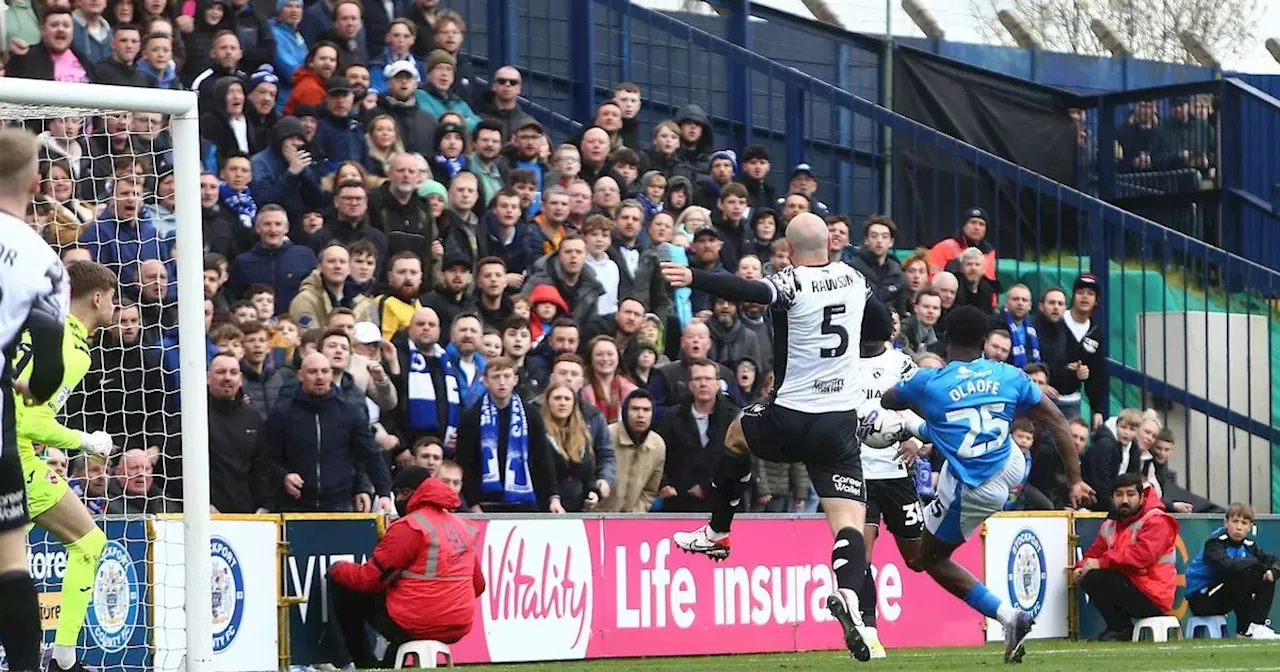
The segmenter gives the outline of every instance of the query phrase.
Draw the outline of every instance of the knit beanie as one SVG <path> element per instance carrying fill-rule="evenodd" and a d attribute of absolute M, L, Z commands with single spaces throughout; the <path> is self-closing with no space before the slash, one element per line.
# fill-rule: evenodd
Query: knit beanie
<path fill-rule="evenodd" d="M 435 49 L 428 54 L 427 63 L 427 68 L 426 70 L 429 74 L 437 65 L 446 64 L 452 67 L 456 70 L 456 58 L 443 49 Z"/>

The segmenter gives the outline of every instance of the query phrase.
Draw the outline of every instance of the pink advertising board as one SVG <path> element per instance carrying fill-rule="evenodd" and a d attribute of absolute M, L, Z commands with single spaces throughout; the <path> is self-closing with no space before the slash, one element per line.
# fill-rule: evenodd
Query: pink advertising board
<path fill-rule="evenodd" d="M 601 519 L 496 519 L 475 521 L 481 535 L 481 561 L 489 588 L 479 600 L 474 630 L 452 648 L 458 662 L 505 662 L 616 657 L 800 651 L 843 648 L 839 630 L 823 605 L 835 585 L 830 566 L 831 533 L 824 519 L 741 519 L 734 524 L 732 557 L 722 563 L 680 552 L 669 540 L 671 532 L 698 525 L 694 520 L 612 517 Z M 923 574 L 909 571 L 891 538 L 876 545 L 874 563 L 877 574 L 879 633 L 887 647 L 980 645 L 983 641 L 982 618 Z M 959 549 L 954 558 L 982 579 L 982 542 L 975 538 Z"/>

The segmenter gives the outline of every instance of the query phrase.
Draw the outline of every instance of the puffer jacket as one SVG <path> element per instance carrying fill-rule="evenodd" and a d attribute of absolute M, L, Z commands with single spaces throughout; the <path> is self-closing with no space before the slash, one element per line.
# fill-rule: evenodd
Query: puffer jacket
<path fill-rule="evenodd" d="M 355 314 L 357 321 L 370 320 L 374 298 L 360 293 L 354 279 L 348 278 L 344 287 L 343 299 L 335 304 L 332 295 L 325 287 L 318 267 L 302 281 L 298 293 L 289 305 L 289 314 L 294 317 L 300 327 L 307 329 L 327 323 L 328 314 L 338 307 L 350 308 Z"/>
<path fill-rule="evenodd" d="M 397 625 L 413 638 L 455 643 L 471 631 L 477 597 L 484 593 L 487 585 L 481 569 L 477 532 L 470 522 L 451 513 L 461 505 L 458 495 L 439 479 L 427 479 L 420 484 L 407 502 L 406 515 L 391 524 L 374 550 L 373 556 L 362 564 L 346 561 L 332 565 L 328 579 L 352 590 L 368 593 L 385 593 L 387 613 Z"/>

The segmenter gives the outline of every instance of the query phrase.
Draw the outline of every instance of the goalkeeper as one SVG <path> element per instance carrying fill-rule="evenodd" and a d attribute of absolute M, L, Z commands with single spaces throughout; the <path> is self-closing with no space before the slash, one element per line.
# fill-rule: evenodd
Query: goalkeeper
<path fill-rule="evenodd" d="M 62 601 L 54 642 L 53 657 L 57 670 L 84 670 L 77 657 L 77 644 L 92 592 L 98 562 L 107 542 L 104 532 L 93 522 L 87 509 L 61 476 L 52 471 L 35 452 L 33 443 L 65 450 L 80 450 L 90 457 L 105 461 L 113 449 L 112 438 L 101 430 L 91 434 L 66 428 L 55 417 L 71 393 L 80 383 L 90 365 L 89 338 L 97 329 L 109 326 L 114 320 L 114 295 L 118 280 L 107 267 L 91 261 L 77 261 L 67 267 L 71 290 L 70 309 L 62 341 L 64 369 L 61 385 L 46 403 L 34 406 L 16 403 L 16 432 L 32 522 L 56 536 L 67 548 L 68 558 L 62 586 Z M 24 380 L 30 375 L 29 366 L 30 333 L 24 333 L 14 379 Z"/>

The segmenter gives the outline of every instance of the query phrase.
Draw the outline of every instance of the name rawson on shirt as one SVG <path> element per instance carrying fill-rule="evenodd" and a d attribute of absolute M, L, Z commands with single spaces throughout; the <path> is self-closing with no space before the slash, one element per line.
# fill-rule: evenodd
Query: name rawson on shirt
<path fill-rule="evenodd" d="M 853 284 L 855 280 L 855 276 L 851 275 L 840 275 L 833 277 L 827 277 L 815 279 L 810 282 L 811 287 L 810 291 L 816 293 L 832 291 L 845 288 Z M 796 288 L 803 291 L 803 284 L 798 283 Z"/>

